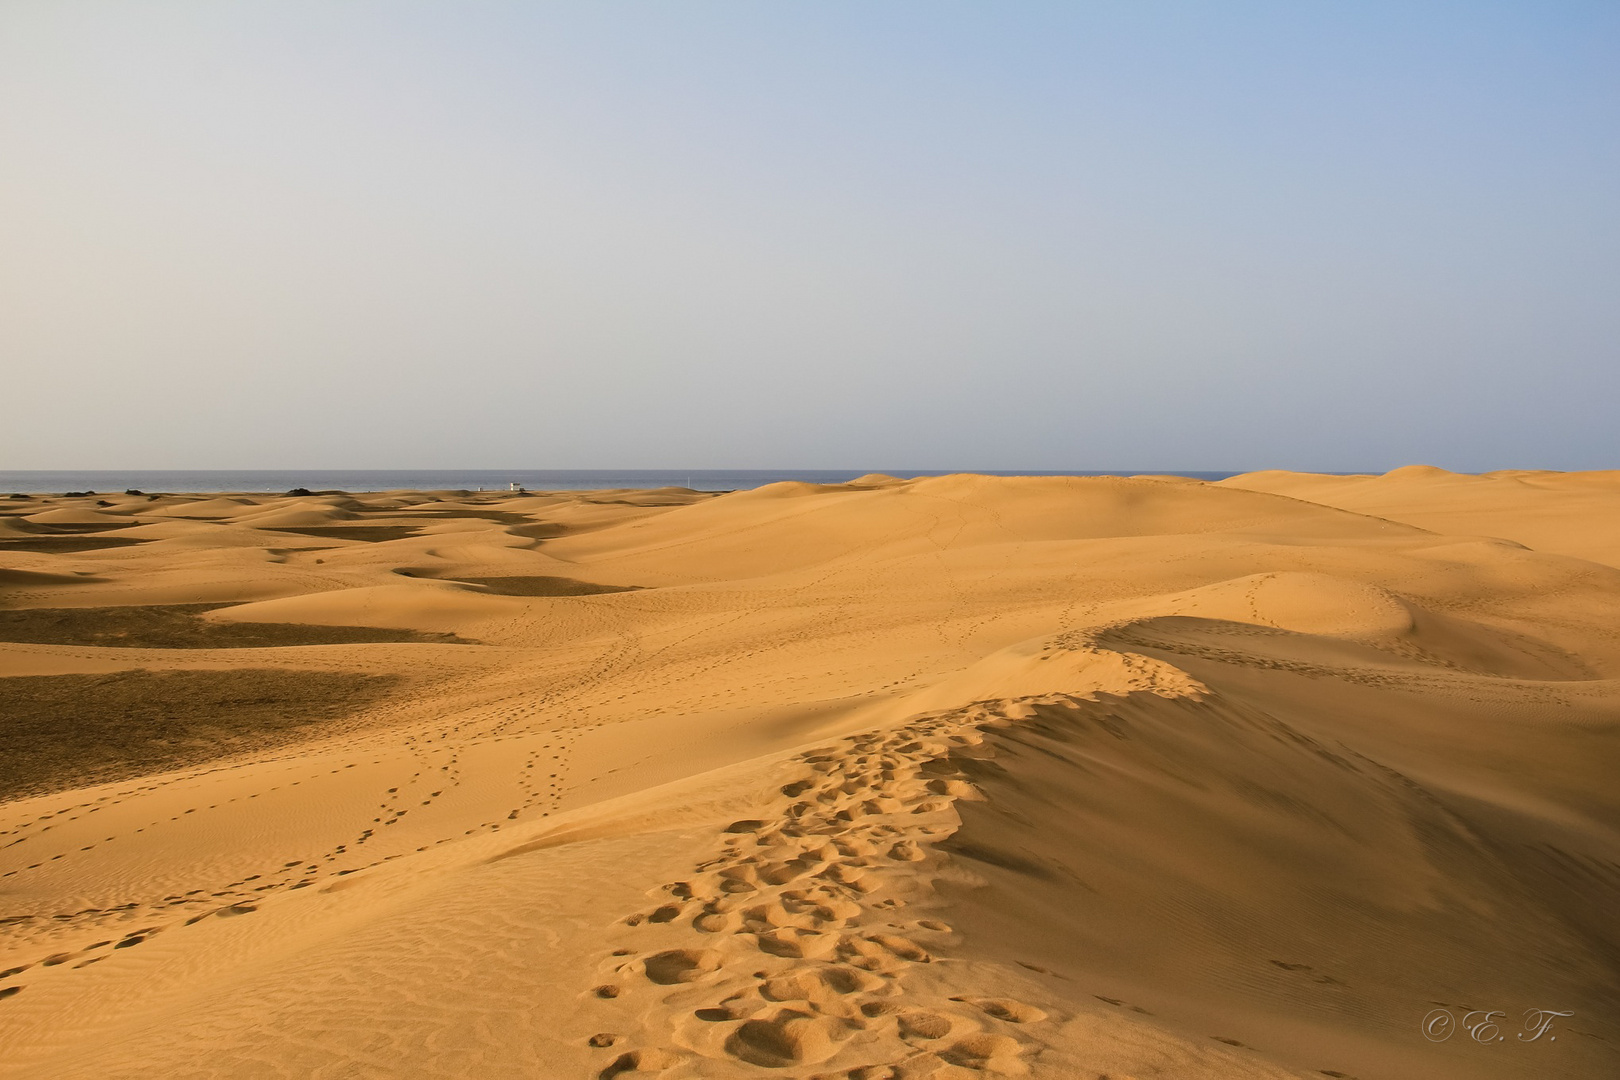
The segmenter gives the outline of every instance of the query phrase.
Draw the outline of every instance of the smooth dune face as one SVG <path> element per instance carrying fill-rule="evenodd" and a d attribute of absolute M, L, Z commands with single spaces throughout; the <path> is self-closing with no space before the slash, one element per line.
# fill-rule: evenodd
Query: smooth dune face
<path fill-rule="evenodd" d="M 1405 467 L 1381 476 L 1336 476 L 1274 472 L 1252 473 L 1222 481 L 1220 485 L 1287 495 L 1413 525 L 1451 535 L 1485 535 L 1515 541 L 1542 552 L 1563 554 L 1620 567 L 1620 474 L 1614 471 L 1579 473 L 1514 470 L 1481 475 L 1461 475 L 1430 467 Z"/>
<path fill-rule="evenodd" d="M 510 495 L 455 492 L 0 501 L 0 758 L 9 763 L 0 830 L 0 1076 L 37 1077 L 1088 1077 L 1603 1077 L 1620 1074 L 1620 474 L 1454 474 L 1410 468 L 1376 478 L 1258 473 L 1211 485 L 1177 478 L 864 477 L 848 485 L 783 484 L 720 496 L 675 490 Z"/>

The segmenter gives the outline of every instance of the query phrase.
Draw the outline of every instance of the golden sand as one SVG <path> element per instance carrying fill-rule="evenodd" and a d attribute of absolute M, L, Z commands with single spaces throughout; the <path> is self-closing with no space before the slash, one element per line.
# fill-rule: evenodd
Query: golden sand
<path fill-rule="evenodd" d="M 1377 478 L 1258 473 L 1211 485 L 1177 478 L 864 478 L 847 486 L 788 483 L 720 496 L 684 491 L 52 498 L 0 501 L 0 958 L 0 1077 L 831 1077 L 957 1080 L 974 1077 L 1609 1077 L 1620 1065 L 1620 475 L 1403 469 Z M 1530 1040 L 1523 1023 L 1531 1009 L 1570 1013 Z"/>

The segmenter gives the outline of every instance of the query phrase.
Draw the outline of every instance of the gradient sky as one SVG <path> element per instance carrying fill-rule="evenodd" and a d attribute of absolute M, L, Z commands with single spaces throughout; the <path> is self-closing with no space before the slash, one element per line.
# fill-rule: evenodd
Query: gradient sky
<path fill-rule="evenodd" d="M 4 0 L 0 29 L 0 468 L 718 467 L 1377 470 L 1417 461 L 1458 469 L 1620 467 L 1620 3 L 1597 2 L 941 2 L 524 2 L 361 0 L 159 3 Z"/>

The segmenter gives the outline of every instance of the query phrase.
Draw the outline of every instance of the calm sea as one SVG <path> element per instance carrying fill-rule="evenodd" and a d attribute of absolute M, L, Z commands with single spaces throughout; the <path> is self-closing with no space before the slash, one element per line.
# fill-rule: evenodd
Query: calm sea
<path fill-rule="evenodd" d="M 18 492 L 35 494 L 89 491 L 105 494 L 135 489 L 145 492 L 283 492 L 296 488 L 358 492 L 398 490 L 507 490 L 513 482 L 534 491 L 622 488 L 641 489 L 678 486 L 714 491 L 749 489 L 780 481 L 841 484 L 866 473 L 891 470 L 571 470 L 467 469 L 463 470 L 177 470 L 0 471 L 0 493 Z M 987 475 L 1068 475 L 1091 476 L 1132 474 L 1060 471 L 989 471 Z M 944 475 L 952 472 L 985 470 L 897 470 L 892 474 L 905 477 Z M 1223 479 L 1236 473 L 1193 471 L 1176 474 L 1203 480 Z"/>

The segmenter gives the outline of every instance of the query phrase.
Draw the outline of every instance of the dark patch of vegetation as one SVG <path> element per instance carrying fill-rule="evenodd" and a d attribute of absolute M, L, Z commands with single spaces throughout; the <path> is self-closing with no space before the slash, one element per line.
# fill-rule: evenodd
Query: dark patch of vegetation
<path fill-rule="evenodd" d="M 415 535 L 419 527 L 415 525 L 336 525 L 334 526 L 282 527 L 266 530 L 271 531 L 304 535 L 325 539 L 345 539 L 372 542 L 379 542 L 400 539 Z"/>
<path fill-rule="evenodd" d="M 301 487 L 296 487 L 288 491 L 286 495 L 290 497 L 306 497 L 314 494 L 309 489 Z"/>
<path fill-rule="evenodd" d="M 0 758 L 8 766 L 0 772 L 0 800 L 120 780 L 286 744 L 311 735 L 386 696 L 399 682 L 399 677 L 288 669 L 248 669 L 224 671 L 134 671 L 88 675 L 20 676 L 0 678 Z"/>
<path fill-rule="evenodd" d="M 439 519 L 456 519 L 477 518 L 507 525 L 532 525 L 534 520 L 526 515 L 507 511 L 491 510 L 460 509 L 436 510 L 408 511 L 402 512 L 414 518 Z"/>
<path fill-rule="evenodd" d="M 17 587 L 50 587 L 104 582 L 106 579 L 84 571 L 77 571 L 69 574 L 9 569 L 0 565 L 0 589 L 10 586 Z"/>
<path fill-rule="evenodd" d="M 599 584 L 561 577 L 543 576 L 496 576 L 492 577 L 457 577 L 445 579 L 484 586 L 491 593 L 508 596 L 537 597 L 582 596 L 639 590 L 640 586 L 620 586 Z"/>
<path fill-rule="evenodd" d="M 554 523 L 534 523 L 525 525 L 515 525 L 507 529 L 510 534 L 532 539 L 547 539 L 560 537 L 568 533 L 569 529 L 565 525 Z"/>
<path fill-rule="evenodd" d="M 80 498 L 93 496 L 97 494 L 95 491 L 80 491 L 76 492 L 64 492 L 62 497 L 67 498 Z"/>
<path fill-rule="evenodd" d="M 256 648 L 307 645 L 415 642 L 474 644 L 453 634 L 387 628 L 281 623 L 218 622 L 201 618 L 202 613 L 231 605 L 218 604 L 135 606 L 88 608 L 40 608 L 0 610 L 0 641 L 36 644 L 178 649 L 201 648 Z"/>
<path fill-rule="evenodd" d="M 13 526 L 29 535 L 0 538 L 0 552 L 11 551 L 60 554 L 80 552 L 119 547 L 146 542 L 142 539 L 122 537 L 101 537 L 90 535 L 130 527 L 133 523 L 37 523 L 13 518 Z"/>
<path fill-rule="evenodd" d="M 13 493 L 7 497 L 11 500 L 33 500 L 31 495 L 20 493 Z"/>
<path fill-rule="evenodd" d="M 122 537 L 67 536 L 36 536 L 30 537 L 0 539 L 0 551 L 21 551 L 34 553 L 68 554 L 127 546 L 147 542 L 141 539 Z"/>
<path fill-rule="evenodd" d="M 13 523 L 18 529 L 37 535 L 72 535 L 103 532 L 131 527 L 135 522 L 52 523 L 33 522 L 21 519 L 13 515 Z"/>
<path fill-rule="evenodd" d="M 127 496 L 141 496 L 145 494 L 142 490 L 130 488 L 132 489 L 125 489 L 124 494 Z"/>

